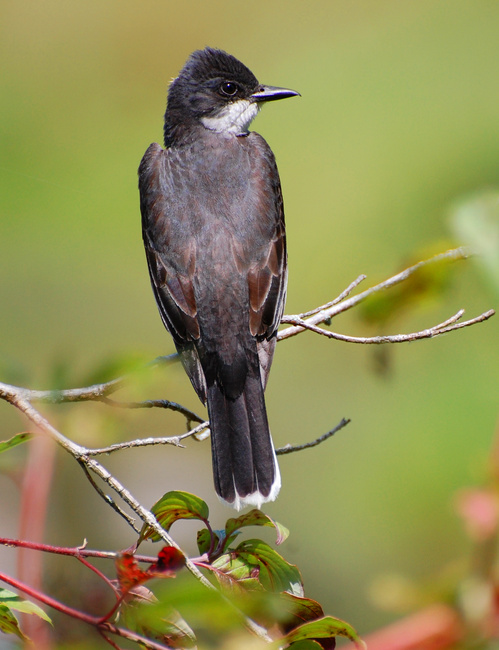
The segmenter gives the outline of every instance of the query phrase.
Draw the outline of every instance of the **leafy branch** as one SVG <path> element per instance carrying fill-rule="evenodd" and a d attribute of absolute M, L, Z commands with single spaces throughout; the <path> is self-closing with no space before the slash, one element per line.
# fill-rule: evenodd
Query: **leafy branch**
<path fill-rule="evenodd" d="M 196 534 L 200 556 L 188 561 L 209 575 L 210 592 L 216 600 L 218 616 L 227 608 L 232 616 L 231 629 L 245 625 L 252 633 L 260 631 L 259 636 L 275 649 L 291 647 L 299 641 L 324 639 L 324 646 L 319 642 L 318 647 L 331 648 L 335 636 L 346 636 L 361 650 L 364 645 L 353 628 L 344 621 L 325 615 L 319 603 L 304 596 L 301 576 L 296 566 L 290 564 L 268 544 L 256 539 L 246 540 L 236 545 L 235 541 L 243 529 L 253 526 L 273 527 L 277 534 L 276 545 L 284 542 L 289 533 L 285 528 L 260 511 L 254 510 L 227 521 L 223 530 L 215 531 L 210 524 L 208 506 L 202 499 L 186 492 L 168 492 L 151 509 L 163 531 L 168 531 L 176 521 L 188 519 L 198 520 L 205 526 Z M 119 553 L 90 550 L 84 546 L 67 548 L 0 538 L 0 544 L 74 557 L 96 573 L 113 592 L 114 602 L 103 616 L 94 616 L 69 606 L 9 576 L 0 574 L 0 579 L 31 597 L 72 618 L 94 627 L 112 647 L 118 647 L 108 635 L 122 637 L 151 650 L 191 647 L 196 641 L 196 636 L 189 624 L 175 609 L 165 607 L 144 585 L 151 580 L 175 578 L 187 562 L 186 556 L 173 546 L 164 546 L 155 557 L 137 555 L 136 549 L 143 540 L 161 541 L 156 527 L 144 525 L 136 544 L 131 548 Z M 112 581 L 89 563 L 86 558 L 114 560 L 117 580 Z M 272 606 L 273 642 L 262 625 L 268 625 L 270 604 Z M 6 613 L 2 611 L 2 602 L 8 602 L 0 590 L 0 628 L 5 625 Z M 27 603 L 24 609 L 50 619 L 38 608 Z M 251 610 L 252 619 L 242 612 Z M 195 597 L 190 589 L 189 598 Z M 149 565 L 143 569 L 139 563 Z"/>

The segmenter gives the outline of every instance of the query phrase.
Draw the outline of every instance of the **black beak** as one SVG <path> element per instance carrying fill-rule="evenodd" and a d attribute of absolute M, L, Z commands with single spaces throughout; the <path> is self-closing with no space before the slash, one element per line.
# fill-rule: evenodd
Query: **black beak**
<path fill-rule="evenodd" d="M 256 102 L 264 102 L 287 98 L 295 96 L 301 96 L 300 93 L 293 90 L 279 87 L 267 86 L 262 85 L 251 95 L 251 99 Z"/>

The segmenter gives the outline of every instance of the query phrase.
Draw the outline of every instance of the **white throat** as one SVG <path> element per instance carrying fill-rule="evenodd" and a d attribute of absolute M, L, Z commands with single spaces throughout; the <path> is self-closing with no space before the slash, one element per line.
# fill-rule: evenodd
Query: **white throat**
<path fill-rule="evenodd" d="M 228 104 L 215 116 L 201 118 L 202 124 L 208 129 L 216 132 L 225 134 L 242 135 L 247 133 L 249 126 L 258 113 L 260 106 L 255 102 L 251 102 L 245 99 L 240 99 L 236 101 Z"/>

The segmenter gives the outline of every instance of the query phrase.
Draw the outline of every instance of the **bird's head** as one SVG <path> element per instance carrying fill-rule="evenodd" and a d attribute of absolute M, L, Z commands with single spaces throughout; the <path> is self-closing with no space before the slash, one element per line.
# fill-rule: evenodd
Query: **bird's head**
<path fill-rule="evenodd" d="M 180 123 L 199 123 L 209 130 L 228 135 L 246 135 L 251 121 L 255 118 L 262 103 L 299 95 L 295 90 L 262 85 L 248 68 L 236 58 L 221 50 L 206 48 L 193 53 L 169 88 L 167 110 L 165 116 L 165 129 L 173 127 Z"/>

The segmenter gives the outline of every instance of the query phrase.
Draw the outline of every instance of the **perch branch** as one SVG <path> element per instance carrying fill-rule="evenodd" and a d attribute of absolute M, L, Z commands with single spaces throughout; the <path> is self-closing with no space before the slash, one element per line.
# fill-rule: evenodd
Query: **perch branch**
<path fill-rule="evenodd" d="M 494 310 L 490 310 L 474 319 L 447 329 L 436 326 L 425 331 L 406 335 L 386 336 L 365 338 L 359 337 L 350 337 L 330 332 L 321 328 L 314 330 L 313 328 L 354 307 L 376 293 L 390 288 L 406 280 L 424 266 L 438 263 L 444 260 L 454 261 L 467 259 L 468 254 L 465 248 L 461 247 L 456 249 L 452 249 L 417 263 L 382 282 L 352 297 L 348 297 L 352 289 L 362 281 L 365 276 L 360 276 L 336 299 L 311 311 L 295 315 L 283 316 L 280 323 L 292 325 L 277 334 L 278 340 L 283 340 L 301 333 L 307 329 L 327 336 L 348 342 L 377 344 L 402 342 L 406 340 L 410 341 L 432 337 L 486 320 L 494 314 Z"/>
<path fill-rule="evenodd" d="M 171 445 L 184 448 L 180 441 L 199 434 L 209 427 L 209 422 L 205 421 L 196 427 L 185 433 L 177 436 L 165 437 L 151 437 L 142 439 L 138 439 L 121 443 L 116 443 L 103 448 L 93 449 L 87 449 L 87 456 L 94 456 L 102 454 L 108 454 L 119 450 L 145 446 L 164 445 Z"/>
<path fill-rule="evenodd" d="M 286 317 L 286 323 L 292 324 L 301 329 L 301 331 L 308 330 L 329 338 L 351 343 L 366 344 L 372 344 L 399 343 L 431 338 L 481 322 L 487 320 L 495 314 L 494 310 L 489 310 L 472 319 L 457 323 L 464 313 L 462 309 L 443 323 L 421 331 L 406 334 L 390 335 L 370 337 L 358 337 L 340 334 L 317 326 L 309 322 L 313 319 L 305 320 L 299 317 Z M 284 329 L 283 334 L 288 331 Z"/>
<path fill-rule="evenodd" d="M 42 431 L 53 439 L 79 462 L 85 466 L 86 470 L 95 474 L 102 480 L 139 516 L 141 520 L 153 529 L 167 545 L 172 546 L 183 553 L 182 549 L 178 546 L 171 536 L 164 530 L 150 511 L 143 507 L 123 485 L 101 464 L 89 456 L 87 449 L 71 441 L 54 427 L 24 398 L 23 393 L 19 394 L 17 388 L 0 383 L 0 396 L 17 408 Z M 212 589 L 211 584 L 186 556 L 186 568 L 201 582 Z"/>
<path fill-rule="evenodd" d="M 202 423 L 203 419 L 194 412 L 179 404 L 168 400 L 147 400 L 139 402 L 123 402 L 114 400 L 107 397 L 101 397 L 99 400 L 108 405 L 121 408 L 135 409 L 162 408 L 178 412 L 185 416 L 189 423 L 194 422 Z"/>
<path fill-rule="evenodd" d="M 46 420 L 41 413 L 37 411 L 25 397 L 25 389 L 20 390 L 15 387 L 0 383 L 0 396 L 17 408 L 42 431 L 49 436 L 76 459 L 79 464 L 84 466 L 87 473 L 93 472 L 110 487 L 139 517 L 146 524 L 169 546 L 176 548 L 185 558 L 185 566 L 197 580 L 207 588 L 212 589 L 217 589 L 201 572 L 197 567 L 184 553 L 180 547 L 161 525 L 157 521 L 153 513 L 142 506 L 135 498 L 104 466 L 89 456 L 87 449 L 71 441 Z M 255 635 L 265 640 L 270 641 L 267 631 L 251 619 L 242 614 L 246 625 Z M 108 630 L 114 633 L 114 627 L 106 623 Z M 233 606 L 235 611 L 240 611 L 227 600 L 227 602 Z M 121 514 L 121 508 L 116 511 Z M 149 647 L 161 647 L 152 645 Z"/>

